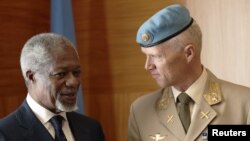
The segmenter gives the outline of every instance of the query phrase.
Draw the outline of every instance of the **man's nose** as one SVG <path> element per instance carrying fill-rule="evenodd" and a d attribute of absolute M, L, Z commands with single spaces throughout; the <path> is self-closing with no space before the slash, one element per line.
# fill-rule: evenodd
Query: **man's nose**
<path fill-rule="evenodd" d="M 66 81 L 66 86 L 73 87 L 77 87 L 80 83 L 80 77 L 78 76 L 76 76 L 71 73 L 69 73 L 69 74 Z"/>
<path fill-rule="evenodd" d="M 151 70 L 153 67 L 152 59 L 149 57 L 147 57 L 145 64 L 144 68 L 145 66 L 145 70 Z"/>

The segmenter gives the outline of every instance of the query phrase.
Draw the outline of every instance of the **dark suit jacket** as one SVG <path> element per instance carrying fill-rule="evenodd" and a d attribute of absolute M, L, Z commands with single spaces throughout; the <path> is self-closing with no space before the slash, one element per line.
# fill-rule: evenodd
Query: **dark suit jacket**
<path fill-rule="evenodd" d="M 0 120 L 0 141 L 52 141 L 54 140 L 50 134 L 47 130 L 34 114 L 28 105 L 26 101 L 16 110 L 16 111 L 4 118 Z M 75 141 L 104 141 L 104 135 L 101 127 L 99 123 L 98 122 L 83 115 L 81 115 L 75 112 L 69 112 L 66 114 L 68 119 L 70 128 L 75 139 Z"/>

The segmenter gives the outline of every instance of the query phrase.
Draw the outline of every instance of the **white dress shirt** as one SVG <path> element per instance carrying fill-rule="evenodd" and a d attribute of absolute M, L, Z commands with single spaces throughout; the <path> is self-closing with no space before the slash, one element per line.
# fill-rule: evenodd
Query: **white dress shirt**
<path fill-rule="evenodd" d="M 54 139 L 55 137 L 55 133 L 54 129 L 52 125 L 49 121 L 53 116 L 58 115 L 50 111 L 43 107 L 39 104 L 31 97 L 29 93 L 28 92 L 26 99 L 29 106 L 36 116 L 41 122 L 45 127 Z M 74 141 L 74 138 L 72 133 L 70 129 L 66 114 L 66 112 L 62 112 L 58 114 L 61 115 L 64 119 L 62 125 L 62 129 L 68 141 Z"/>

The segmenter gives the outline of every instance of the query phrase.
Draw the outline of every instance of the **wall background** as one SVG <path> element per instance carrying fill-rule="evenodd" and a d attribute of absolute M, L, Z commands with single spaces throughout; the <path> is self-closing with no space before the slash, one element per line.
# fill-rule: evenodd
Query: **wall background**
<path fill-rule="evenodd" d="M 122 0 L 118 1 L 114 0 L 101 0 L 97 1 L 89 0 L 83 0 L 79 1 L 72 1 L 77 39 L 78 49 L 83 72 L 82 84 L 83 83 L 84 102 L 86 114 L 100 121 L 104 129 L 107 141 L 127 141 L 127 123 L 130 104 L 138 97 L 158 88 L 154 81 L 144 69 L 144 64 L 145 58 L 140 51 L 140 47 L 135 43 L 135 37 L 138 27 L 149 17 L 159 10 L 172 3 L 181 3 L 187 5 L 192 15 L 201 26 L 203 33 L 203 41 L 202 62 L 219 77 L 227 80 L 233 82 L 250 87 L 250 69 L 248 52 L 250 52 L 248 45 L 248 37 L 250 37 L 250 9 L 246 7 L 250 4 L 249 0 L 216 0 L 212 1 L 198 0 L 146 0 Z M 26 89 L 23 82 L 19 65 L 19 59 L 20 51 L 25 41 L 33 35 L 42 32 L 48 32 L 50 19 L 50 1 L 38 0 L 35 3 L 31 0 L 22 1 L 18 0 L 1 0 L 0 5 L 0 70 L 0 119 L 17 108 L 26 96 Z"/>
<path fill-rule="evenodd" d="M 50 5 L 49 1 L 37 0 L 34 4 L 33 0 L 18 1 L 20 0 L 1 0 L 0 3 L 0 65 L 0 118 L 15 110 L 20 104 L 23 100 L 26 95 L 26 88 L 22 76 L 19 63 L 19 58 L 22 47 L 25 42 L 29 38 L 33 35 L 42 32 L 49 31 L 49 12 L 48 10 Z"/>
<path fill-rule="evenodd" d="M 215 1 L 207 0 L 186 0 L 186 4 L 190 11 L 193 16 L 201 26 L 203 33 L 203 45 L 202 60 L 205 65 L 219 77 L 232 82 L 250 87 L 250 59 L 249 55 L 250 51 L 249 43 L 250 31 L 250 9 L 247 7 L 250 5 L 250 1 L 246 0 L 241 0 L 237 1 L 233 0 L 213 0 Z"/>

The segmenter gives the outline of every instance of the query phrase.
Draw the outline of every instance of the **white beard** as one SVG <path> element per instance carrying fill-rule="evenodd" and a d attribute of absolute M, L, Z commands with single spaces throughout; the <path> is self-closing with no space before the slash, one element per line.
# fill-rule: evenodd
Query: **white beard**
<path fill-rule="evenodd" d="M 57 97 L 55 104 L 57 110 L 66 112 L 70 112 L 74 111 L 78 109 L 77 103 L 76 103 L 72 106 L 68 107 L 70 106 L 66 106 L 61 103 L 58 99 Z"/>

